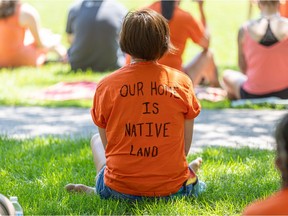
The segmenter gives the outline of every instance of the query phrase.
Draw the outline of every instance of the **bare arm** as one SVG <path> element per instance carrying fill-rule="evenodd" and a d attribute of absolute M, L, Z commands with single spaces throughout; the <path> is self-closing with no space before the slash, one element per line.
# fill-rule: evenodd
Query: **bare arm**
<path fill-rule="evenodd" d="M 40 17 L 38 13 L 35 8 L 34 8 L 28 4 L 24 4 L 21 8 L 20 16 L 19 17 L 19 21 L 20 25 L 25 27 L 29 29 L 34 39 L 34 41 L 35 45 L 39 48 L 44 48 L 50 50 L 54 50 L 57 54 L 61 56 L 66 54 L 66 52 L 65 48 L 59 47 L 61 36 L 56 34 L 53 34 L 50 30 L 46 29 L 42 29 L 40 25 Z"/>
<path fill-rule="evenodd" d="M 253 11 L 253 7 L 252 2 L 253 1 L 249 0 L 248 13 L 248 17 L 247 15 L 249 21 L 250 18 L 251 19 Z"/>
<path fill-rule="evenodd" d="M 203 37 L 198 44 L 200 46 L 206 51 L 207 51 L 209 47 L 210 41 L 207 35 L 204 35 Z"/>
<path fill-rule="evenodd" d="M 238 64 L 240 69 L 243 74 L 246 74 L 247 66 L 246 60 L 243 52 L 243 45 L 244 35 L 244 31 L 243 27 L 241 28 L 240 29 L 238 33 Z"/>
<path fill-rule="evenodd" d="M 193 0 L 198 3 L 200 16 L 201 22 L 205 29 L 205 33 L 203 37 L 199 43 L 198 43 L 204 50 L 208 50 L 209 46 L 210 38 L 207 26 L 205 13 L 204 12 L 204 0 Z"/>
<path fill-rule="evenodd" d="M 99 127 L 98 126 L 98 130 L 104 147 L 104 149 L 106 149 L 107 141 L 106 133 L 106 129 Z"/>
<path fill-rule="evenodd" d="M 249 4 L 248 9 L 248 20 L 250 20 L 252 18 L 253 14 L 253 8 L 256 4 L 257 6 L 258 1 L 256 0 L 247 0 L 249 1 L 248 4 Z"/>
<path fill-rule="evenodd" d="M 194 120 L 195 119 L 187 119 L 186 121 L 185 119 L 184 128 L 185 150 L 185 155 L 187 156 L 189 152 L 191 145 L 193 136 Z"/>
<path fill-rule="evenodd" d="M 204 11 L 203 4 L 204 6 L 204 0 L 195 0 L 198 2 L 200 15 L 201 21 L 203 26 L 206 28 L 206 17 Z"/>
<path fill-rule="evenodd" d="M 40 32 L 40 18 L 38 12 L 31 6 L 27 4 L 24 4 L 21 9 L 21 11 L 19 19 L 20 25 L 27 27 L 31 32 L 32 36 L 33 36 L 37 47 L 44 47 L 44 45 L 41 39 Z"/>

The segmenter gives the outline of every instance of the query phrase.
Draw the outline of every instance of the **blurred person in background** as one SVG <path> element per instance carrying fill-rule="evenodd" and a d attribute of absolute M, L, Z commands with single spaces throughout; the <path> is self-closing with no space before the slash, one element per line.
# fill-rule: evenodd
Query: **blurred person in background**
<path fill-rule="evenodd" d="M 280 12 L 281 16 L 283 16 L 287 18 L 288 18 L 288 4 L 287 0 L 280 0 Z"/>
<path fill-rule="evenodd" d="M 288 115 L 287 113 L 279 123 L 278 123 L 275 134 L 276 142 L 276 153 L 275 164 L 281 174 L 282 180 L 281 190 L 263 200 L 259 200 L 254 202 L 244 209 L 243 215 L 288 215 L 287 201 L 288 199 Z"/>
<path fill-rule="evenodd" d="M 17 0 L 0 0 L 0 67 L 34 66 L 39 66 L 43 64 L 47 61 L 47 53 L 52 52 L 56 53 L 59 60 L 61 61 L 65 59 L 66 55 L 66 48 L 60 44 L 60 35 L 53 34 L 50 30 L 42 29 L 40 25 L 40 18 L 38 12 L 30 5 Z"/>
<path fill-rule="evenodd" d="M 238 64 L 241 72 L 230 70 L 224 71 L 223 80 L 230 99 L 246 99 L 255 98 L 276 97 L 284 99 L 288 99 L 288 72 L 287 74 L 288 63 L 287 59 L 288 53 L 288 19 L 279 15 L 279 0 L 259 0 L 258 4 L 261 14 L 259 18 L 254 20 L 250 20 L 241 27 L 238 34 Z"/>
<path fill-rule="evenodd" d="M 165 0 L 155 2 L 151 5 L 147 7 L 161 14 L 167 19 L 170 29 L 170 35 L 172 44 L 178 49 L 173 53 L 167 53 L 157 62 L 183 71 L 192 79 L 194 86 L 201 84 L 207 84 L 214 87 L 220 87 L 218 79 L 217 69 L 215 64 L 213 55 L 209 49 L 210 37 L 208 31 L 207 32 L 206 17 L 204 11 L 204 0 L 192 0 L 198 4 L 200 15 L 200 22 L 195 19 L 189 12 L 180 8 L 180 0 L 163 1 Z M 186 65 L 183 65 L 183 53 L 184 53 L 186 44 L 189 39 L 201 47 L 202 51 L 191 59 Z"/>
<path fill-rule="evenodd" d="M 288 4 L 287 0 L 280 0 L 279 11 L 281 16 L 283 16 L 287 18 L 288 18 Z M 249 0 L 248 18 L 249 19 L 251 19 L 253 12 L 253 5 L 257 5 L 258 0 Z"/>
<path fill-rule="evenodd" d="M 101 0 L 97 1 L 89 0 L 78 0 L 73 4 L 69 10 L 66 31 L 68 37 L 68 41 L 71 45 L 68 51 L 68 59 L 72 70 L 84 70 L 91 69 L 94 71 L 103 72 L 117 69 L 125 64 L 125 58 L 119 47 L 119 33 L 121 28 L 122 20 L 127 12 L 126 8 L 116 1 L 112 0 Z"/>

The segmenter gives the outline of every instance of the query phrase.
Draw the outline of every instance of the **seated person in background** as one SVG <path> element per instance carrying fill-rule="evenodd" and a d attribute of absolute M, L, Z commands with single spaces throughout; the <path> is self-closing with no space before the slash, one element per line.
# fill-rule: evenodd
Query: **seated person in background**
<path fill-rule="evenodd" d="M 287 18 L 288 18 L 288 4 L 287 0 L 280 0 L 280 12 L 281 16 L 283 16 Z"/>
<path fill-rule="evenodd" d="M 284 99 L 288 99 L 288 72 L 287 74 L 288 63 L 287 59 L 288 53 L 288 19 L 280 16 L 278 10 L 279 4 L 279 0 L 260 0 L 258 4 L 261 12 L 261 17 L 258 19 L 249 21 L 240 28 L 238 35 L 238 62 L 241 72 L 230 70 L 224 71 L 223 79 L 226 90 L 230 99 L 240 99 L 257 98 L 270 97 L 272 96 Z"/>
<path fill-rule="evenodd" d="M 198 196 L 205 188 L 205 184 L 197 179 L 196 173 L 200 167 L 202 159 L 198 158 L 188 164 L 186 157 L 189 152 L 192 140 L 194 120 L 200 112 L 200 106 L 194 94 L 192 82 L 188 76 L 180 71 L 158 63 L 157 61 L 165 53 L 171 49 L 169 33 L 169 27 L 164 17 L 152 10 L 147 9 L 128 13 L 124 20 L 120 38 L 120 45 L 122 50 L 131 56 L 132 62 L 109 75 L 98 83 L 91 112 L 94 123 L 98 126 L 99 133 L 92 138 L 91 145 L 95 165 L 97 169 L 96 192 L 102 198 L 130 199 L 135 200 L 146 198 L 158 198 L 163 197 L 168 198 L 186 196 Z M 66 189 L 70 191 L 94 193 L 96 189 L 80 184 L 67 184 Z"/>
<path fill-rule="evenodd" d="M 50 51 L 55 52 L 59 57 L 61 59 L 65 58 L 66 54 L 66 49 L 60 43 L 60 36 L 52 34 L 50 31 L 41 29 L 40 27 L 39 14 L 33 7 L 28 4 L 23 4 L 17 0 L 0 0 L 0 67 L 34 66 L 42 65 L 46 60 L 46 54 Z"/>
<path fill-rule="evenodd" d="M 190 13 L 183 10 L 179 7 L 180 0 L 176 0 L 166 1 L 157 1 L 148 7 L 152 9 L 161 14 L 167 19 L 170 29 L 170 35 L 172 44 L 178 49 L 173 53 L 168 53 L 163 56 L 159 61 L 159 63 L 184 71 L 192 79 L 194 86 L 195 86 L 203 82 L 208 84 L 214 87 L 219 87 L 220 85 L 218 80 L 217 69 L 215 65 L 213 56 L 209 49 L 209 36 L 206 29 L 206 19 L 203 8 L 203 0 L 197 0 L 199 7 L 200 14 L 201 18 L 201 22 L 197 22 L 193 16 Z M 190 60 L 186 65 L 182 65 L 182 55 L 185 49 L 185 45 L 189 38 L 195 43 L 200 46 L 203 50 L 202 52 Z"/>
<path fill-rule="evenodd" d="M 250 205 L 244 210 L 243 215 L 288 215 L 288 208 L 287 204 L 288 198 L 288 114 L 286 114 L 277 127 L 275 135 L 276 141 L 276 156 L 275 163 L 281 174 L 282 178 L 282 188 L 280 191 L 264 200 L 255 202 Z"/>
<path fill-rule="evenodd" d="M 71 45 L 68 51 L 68 59 L 71 65 L 72 70 L 82 69 L 81 70 L 91 69 L 94 71 L 102 72 L 116 69 L 122 66 L 125 62 L 125 58 L 119 47 L 118 39 L 121 26 L 122 20 L 128 11 L 119 3 L 113 0 L 103 0 L 99 1 L 87 0 L 81 0 L 74 3 L 69 11 L 66 29 L 68 36 L 68 41 Z"/>
<path fill-rule="evenodd" d="M 288 18 L 288 4 L 287 0 L 280 0 L 279 11 L 281 16 Z M 253 5 L 256 5 L 258 1 L 259 0 L 249 0 L 248 18 L 249 19 L 251 19 L 253 10 Z"/>

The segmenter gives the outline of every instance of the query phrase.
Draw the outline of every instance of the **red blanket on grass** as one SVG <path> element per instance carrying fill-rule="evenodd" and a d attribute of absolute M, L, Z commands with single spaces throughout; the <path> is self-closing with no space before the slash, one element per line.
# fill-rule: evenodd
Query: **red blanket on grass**
<path fill-rule="evenodd" d="M 29 96 L 30 98 L 40 100 L 49 100 L 58 101 L 73 100 L 88 99 L 92 99 L 94 95 L 97 83 L 89 81 L 78 81 L 74 82 L 61 82 L 40 91 Z M 195 93 L 199 100 L 206 100 L 214 102 L 217 102 L 225 99 L 226 95 L 225 91 L 219 88 L 206 87 L 200 86 L 195 87 Z"/>
<path fill-rule="evenodd" d="M 88 81 L 79 81 L 75 82 L 61 82 L 42 90 L 36 93 L 34 93 L 29 97 L 38 100 L 47 100 L 58 101 L 73 100 L 88 99 L 92 99 L 94 95 L 97 83 Z"/>

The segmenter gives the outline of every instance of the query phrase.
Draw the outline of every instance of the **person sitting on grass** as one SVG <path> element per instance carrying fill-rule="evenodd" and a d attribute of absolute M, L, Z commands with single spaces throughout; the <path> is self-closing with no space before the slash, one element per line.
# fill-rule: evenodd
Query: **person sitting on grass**
<path fill-rule="evenodd" d="M 281 16 L 288 18 L 288 4 L 287 0 L 280 0 L 279 11 Z M 251 19 L 253 10 L 253 6 L 256 2 L 257 3 L 258 0 L 249 0 L 248 18 L 249 19 Z"/>
<path fill-rule="evenodd" d="M 57 58 L 62 61 L 66 59 L 66 49 L 60 42 L 60 35 L 53 34 L 50 30 L 40 28 L 40 20 L 38 12 L 30 4 L 24 3 L 24 4 L 17 0 L 0 0 L 0 67 L 36 66 L 39 66 L 43 64 L 47 61 L 47 53 L 51 51 L 57 55 Z"/>
<path fill-rule="evenodd" d="M 210 36 L 207 29 L 206 17 L 204 11 L 204 0 L 193 0 L 198 3 L 201 23 L 199 22 L 188 12 L 180 8 L 181 0 L 175 0 L 169 1 L 164 0 L 155 2 L 148 7 L 163 15 L 168 21 L 170 31 L 171 43 L 178 49 L 172 53 L 166 53 L 159 61 L 159 63 L 184 71 L 192 79 L 194 86 L 196 86 L 203 83 L 213 87 L 220 87 L 217 70 L 212 52 L 209 48 L 210 42 Z M 185 50 L 185 45 L 189 39 L 202 48 L 202 51 L 190 60 L 187 64 L 183 65 L 183 61 L 182 57 Z"/>
<path fill-rule="evenodd" d="M 202 162 L 202 158 L 197 158 L 188 165 L 186 157 L 189 152 L 192 139 L 194 120 L 200 112 L 200 106 L 194 94 L 192 81 L 185 73 L 156 62 L 168 51 L 173 50 L 173 46 L 170 44 L 169 27 L 164 17 L 152 10 L 145 9 L 128 13 L 125 17 L 120 35 L 120 48 L 132 57 L 132 62 L 102 79 L 97 86 L 91 113 L 94 122 L 98 127 L 100 135 L 94 135 L 91 141 L 92 151 L 97 172 L 96 183 L 96 189 L 80 184 L 68 184 L 65 188 L 69 191 L 92 193 L 96 192 L 102 198 L 130 199 L 135 200 L 145 198 L 185 196 L 199 195 L 205 188 L 205 184 L 199 180 L 196 174 Z"/>
<path fill-rule="evenodd" d="M 230 99 L 246 99 L 253 98 L 278 97 L 284 99 L 288 99 L 288 72 L 287 74 L 288 63 L 287 59 L 288 53 L 288 19 L 280 16 L 278 11 L 279 5 L 279 0 L 259 0 L 258 4 L 261 11 L 261 17 L 258 19 L 249 21 L 247 24 L 243 25 L 239 31 L 238 38 L 238 62 L 241 72 L 230 70 L 224 71 L 223 79 L 226 90 Z"/>
<path fill-rule="evenodd" d="M 68 59 L 72 70 L 76 71 L 79 70 L 85 70 L 90 69 L 94 71 L 101 72 L 115 70 L 123 66 L 125 62 L 125 56 L 121 51 L 119 45 L 119 34 L 121 27 L 122 21 L 127 12 L 126 8 L 116 0 L 76 0 L 74 4 L 70 7 L 67 20 L 66 31 L 70 47 L 68 50 Z"/>
<path fill-rule="evenodd" d="M 278 125 L 275 133 L 276 143 L 276 158 L 275 163 L 277 167 L 281 173 L 282 177 L 282 188 L 280 191 L 264 200 L 255 202 L 250 205 L 244 210 L 243 215 L 288 215 L 288 209 L 287 205 L 288 195 L 288 113 L 283 118 Z"/>
<path fill-rule="evenodd" d="M 287 0 L 280 0 L 280 4 L 281 2 L 280 7 L 280 12 L 281 16 L 283 16 L 287 18 L 288 18 L 288 4 Z"/>

